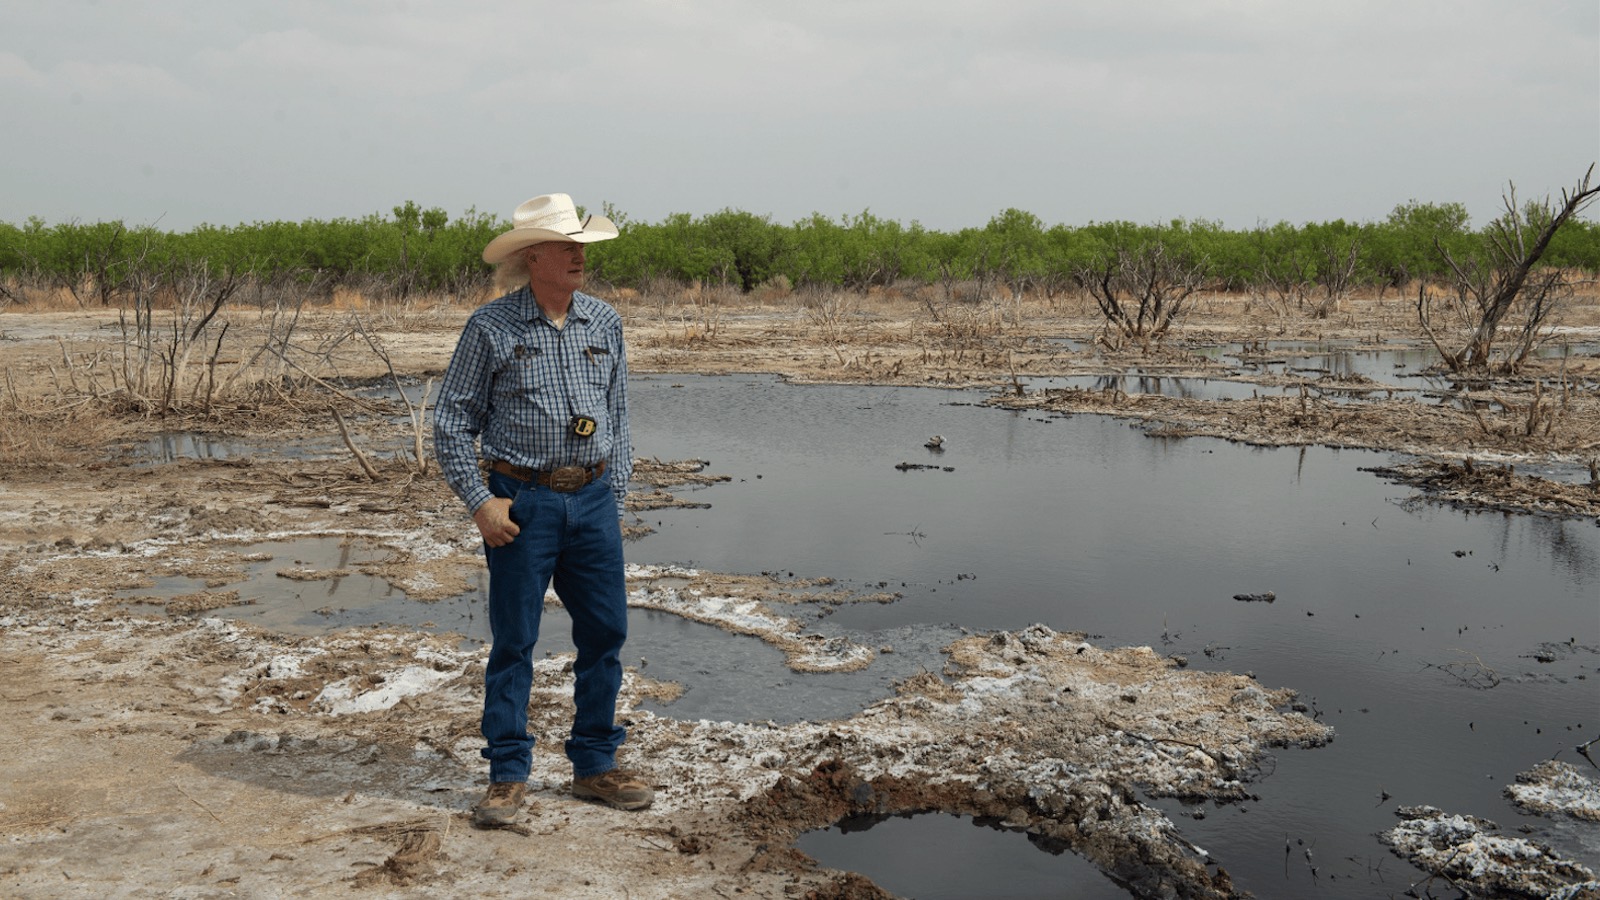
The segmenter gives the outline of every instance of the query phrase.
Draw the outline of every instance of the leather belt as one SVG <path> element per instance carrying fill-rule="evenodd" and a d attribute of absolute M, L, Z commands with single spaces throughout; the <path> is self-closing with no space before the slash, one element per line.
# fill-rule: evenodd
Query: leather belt
<path fill-rule="evenodd" d="M 602 460 L 593 466 L 564 466 L 548 471 L 539 471 L 528 467 L 518 466 L 502 460 L 493 460 L 486 465 L 489 470 L 522 481 L 549 487 L 556 492 L 574 492 L 602 477 L 606 469 L 606 461 Z"/>

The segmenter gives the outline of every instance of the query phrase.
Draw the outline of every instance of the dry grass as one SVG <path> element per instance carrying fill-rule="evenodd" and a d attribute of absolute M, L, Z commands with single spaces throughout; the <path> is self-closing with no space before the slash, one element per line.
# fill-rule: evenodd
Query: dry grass
<path fill-rule="evenodd" d="M 1414 300 L 1392 290 L 1355 294 L 1327 319 L 1285 312 L 1246 293 L 1198 293 L 1164 347 L 1145 353 L 1116 353 L 1092 342 L 1104 324 L 1091 298 L 1081 293 L 994 295 L 984 300 L 950 300 L 980 286 L 901 284 L 858 292 L 796 290 L 780 285 L 747 295 L 727 286 L 663 282 L 644 292 L 590 288 L 616 305 L 627 320 L 635 367 L 643 371 L 776 371 L 797 379 L 900 384 L 1019 384 L 1021 378 L 1137 368 L 1174 371 L 1215 364 L 1187 353 L 1189 347 L 1226 341 L 1341 340 L 1368 346 L 1421 345 Z M 154 392 L 147 385 L 170 377 L 168 334 L 177 311 L 152 304 L 150 325 L 141 334 L 107 310 L 90 310 L 65 321 L 82 339 L 17 341 L 7 349 L 0 373 L 0 455 L 11 459 L 59 455 L 75 444 L 101 443 L 123 431 L 148 430 L 153 416 L 167 428 L 268 431 L 287 428 L 331 429 L 330 411 L 377 411 L 339 386 L 352 377 L 368 379 L 442 370 L 464 314 L 484 299 L 417 293 L 404 298 L 340 289 L 327 302 L 305 296 L 297 304 L 228 305 L 211 324 L 172 389 Z M 1596 425 L 1576 386 L 1591 384 L 1600 365 L 1588 356 L 1542 362 L 1543 394 L 1533 394 L 1531 383 L 1501 382 L 1457 411 L 1469 436 L 1503 446 L 1591 448 Z M 1592 285 L 1564 309 L 1556 325 L 1600 328 L 1600 289 Z M 27 329 L 28 316 L 13 309 L 0 316 L 0 341 L 13 321 L 19 334 Z M 128 378 L 134 356 L 156 369 L 142 381 Z M 1055 339 L 1064 337 L 1084 342 L 1071 350 Z M 73 310 L 69 293 L 52 295 Z"/>
<path fill-rule="evenodd" d="M 10 311 L 22 309 L 38 312 L 64 311 L 84 308 L 86 304 L 67 287 L 56 285 L 39 285 L 15 278 L 0 279 L 0 311 Z M 88 284 L 79 287 L 79 295 L 85 299 L 93 295 Z"/>
<path fill-rule="evenodd" d="M 363 292 L 343 287 L 334 288 L 328 304 L 329 308 L 337 310 L 347 310 L 364 311 L 370 308 L 373 304 Z"/>
<path fill-rule="evenodd" d="M 385 373 L 383 357 L 361 337 L 360 322 L 353 312 L 329 314 L 275 308 L 270 310 L 236 309 L 212 321 L 189 352 L 171 340 L 175 330 L 155 311 L 148 325 L 135 326 L 106 314 L 94 337 L 81 336 L 82 319 L 67 322 L 81 334 L 71 339 L 16 341 L 0 370 L 0 458 L 57 457 L 76 446 L 107 443 L 125 432 L 148 431 L 156 420 L 159 428 L 241 431 L 295 427 L 311 416 L 325 421 L 331 408 L 377 411 L 377 407 L 338 386 L 348 377 L 369 378 Z M 419 318 L 437 319 L 441 314 L 430 309 Z"/>

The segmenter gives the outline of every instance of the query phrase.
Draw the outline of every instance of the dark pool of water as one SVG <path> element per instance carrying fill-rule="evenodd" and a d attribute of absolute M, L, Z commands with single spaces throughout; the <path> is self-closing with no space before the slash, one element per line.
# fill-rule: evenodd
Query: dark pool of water
<path fill-rule="evenodd" d="M 883 820 L 849 820 L 833 827 L 802 836 L 799 848 L 835 868 L 869 873 L 882 886 L 892 885 L 894 893 L 919 900 L 1023 900 L 1027 898 L 1072 898 L 1076 900 L 1117 900 L 1130 894 L 1081 857 L 1030 841 L 1025 834 L 961 816 L 931 814 L 913 817 L 893 817 Z"/>
<path fill-rule="evenodd" d="M 1157 440 L 1125 422 L 1104 416 L 1049 417 L 976 407 L 974 393 L 912 389 L 784 385 L 768 377 L 639 379 L 633 391 L 637 451 L 666 459 L 700 455 L 734 482 L 704 491 L 711 510 L 653 513 L 660 527 L 631 553 L 635 561 L 688 563 L 715 570 L 833 575 L 863 589 L 886 583 L 905 595 L 897 604 L 845 607 L 824 624 L 870 643 L 889 630 L 924 626 L 1014 629 L 1033 622 L 1096 634 L 1106 644 L 1148 644 L 1204 667 L 1253 672 L 1266 684 L 1294 686 L 1339 736 L 1329 748 L 1281 753 L 1256 802 L 1207 811 L 1171 807 L 1186 834 L 1225 863 L 1241 886 L 1268 897 L 1309 890 L 1349 898 L 1402 889 L 1419 874 L 1387 853 L 1372 836 L 1394 824 L 1394 805 L 1424 803 L 1495 819 L 1508 829 L 1542 822 L 1519 815 L 1500 793 L 1515 774 L 1552 755 L 1576 760 L 1572 748 L 1600 731 L 1600 528 L 1590 521 L 1466 513 L 1409 500 L 1410 491 L 1360 470 L 1393 459 L 1389 454 L 1309 448 L 1261 449 L 1211 439 Z M 1321 871 L 1283 870 L 1284 838 L 1315 843 Z M 1539 647 L 1572 639 L 1581 647 L 1546 665 L 1531 658 Z M 1270 590 L 1279 598 L 1271 605 L 1234 601 L 1233 594 Z M 1461 676 L 1491 670 L 1500 682 L 1479 690 Z M 922 447 L 931 433 L 945 437 L 941 454 Z M 899 471 L 901 461 L 936 464 L 938 469 Z M 759 705 L 744 717 L 771 718 Z M 900 845 L 914 855 L 922 838 Z"/>

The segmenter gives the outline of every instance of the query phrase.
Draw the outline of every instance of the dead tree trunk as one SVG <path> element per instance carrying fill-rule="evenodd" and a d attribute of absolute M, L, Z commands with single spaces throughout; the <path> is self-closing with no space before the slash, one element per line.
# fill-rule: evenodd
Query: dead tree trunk
<path fill-rule="evenodd" d="M 1528 212 L 1518 207 L 1514 185 L 1504 197 L 1506 212 L 1487 227 L 1482 258 L 1459 261 L 1436 239 L 1435 248 L 1450 270 L 1453 286 L 1471 315 L 1470 332 L 1463 346 L 1455 350 L 1447 349 L 1440 339 L 1426 292 L 1419 291 L 1417 306 L 1420 323 L 1451 371 L 1515 374 L 1536 344 L 1541 326 L 1572 290 L 1563 272 L 1533 272 L 1556 232 L 1600 194 L 1600 186 L 1590 187 L 1593 164 L 1575 188 L 1562 191 L 1560 209 L 1553 209 L 1548 201 L 1530 206 Z M 1516 307 L 1523 311 L 1519 336 L 1513 351 L 1497 364 L 1493 357 L 1494 344 L 1507 317 Z"/>
<path fill-rule="evenodd" d="M 1081 269 L 1078 278 L 1095 299 L 1108 327 L 1118 340 L 1131 339 L 1147 350 L 1157 344 L 1185 310 L 1186 301 L 1203 283 L 1207 267 L 1205 260 L 1191 260 L 1170 254 L 1161 243 L 1152 243 L 1131 249 L 1118 248 L 1102 258 L 1093 266 Z"/>
<path fill-rule="evenodd" d="M 1360 260 L 1361 242 L 1357 239 L 1352 239 L 1347 246 L 1341 247 L 1331 243 L 1321 248 L 1322 256 L 1317 282 L 1323 289 L 1323 298 L 1313 311 L 1313 319 L 1326 319 L 1341 309 L 1345 300 L 1349 296 L 1352 282 Z"/>

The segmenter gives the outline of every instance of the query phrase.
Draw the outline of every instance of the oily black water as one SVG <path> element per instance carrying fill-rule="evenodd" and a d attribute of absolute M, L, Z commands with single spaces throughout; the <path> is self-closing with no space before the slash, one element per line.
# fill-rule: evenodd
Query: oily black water
<path fill-rule="evenodd" d="M 1389 853 L 1374 836 L 1395 824 L 1394 806 L 1424 804 L 1496 820 L 1508 832 L 1549 823 L 1520 815 L 1501 792 L 1516 774 L 1551 756 L 1580 763 L 1573 746 L 1600 735 L 1600 527 L 1591 521 L 1463 512 L 1415 500 L 1411 491 L 1361 470 L 1395 461 L 1393 454 L 1320 448 L 1260 449 L 1213 439 L 1162 440 L 1116 417 L 1022 414 L 984 407 L 979 392 L 852 386 L 790 386 L 768 377 L 639 378 L 633 389 L 636 451 L 665 459 L 701 456 L 733 483 L 704 491 L 710 510 L 661 512 L 657 531 L 631 550 L 633 562 L 681 562 L 719 571 L 830 575 L 861 589 L 889 588 L 904 595 L 896 604 L 846 607 L 816 627 L 874 645 L 913 630 L 1015 629 L 1033 622 L 1090 633 L 1100 643 L 1149 645 L 1198 667 L 1251 672 L 1266 685 L 1296 688 L 1312 714 L 1338 729 L 1328 748 L 1278 751 L 1252 802 L 1224 806 L 1160 803 L 1188 837 L 1226 865 L 1240 887 L 1262 896 L 1370 896 L 1401 892 L 1423 874 Z M 929 839 L 911 820 L 883 844 L 852 854 L 816 835 L 802 842 L 824 862 L 878 877 L 872 860 L 922 856 Z M 978 867 L 967 882 L 948 872 L 933 882 L 980 892 L 1005 882 L 1002 870 Z M 1600 865 L 1600 847 L 1569 844 L 1559 849 L 1590 866 Z M 1233 595 L 1273 591 L 1273 604 L 1239 602 Z M 758 703 L 739 717 L 757 720 L 775 717 Z M 939 453 L 923 447 L 935 433 L 943 438 Z M 710 682 L 690 678 L 690 697 Z M 916 894 L 883 876 L 890 891 Z M 1014 896 L 1075 896 L 1054 890 Z"/>

